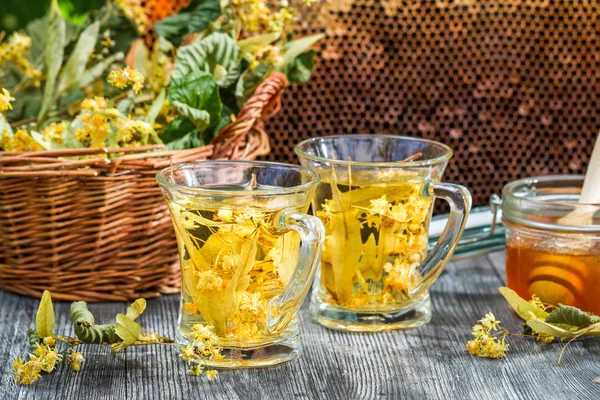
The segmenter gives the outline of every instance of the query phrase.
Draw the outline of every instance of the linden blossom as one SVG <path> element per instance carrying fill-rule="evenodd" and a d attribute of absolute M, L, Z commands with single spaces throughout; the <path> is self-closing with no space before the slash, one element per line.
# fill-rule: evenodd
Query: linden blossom
<path fill-rule="evenodd" d="M 181 351 L 180 356 L 190 367 L 188 373 L 199 376 L 203 371 L 208 380 L 214 379 L 218 372 L 212 370 L 207 370 L 201 365 L 210 360 L 219 361 L 223 358 L 221 354 L 222 349 L 219 339 L 215 334 L 212 326 L 192 325 L 190 334 L 191 342 L 188 346 L 175 345 L 169 338 L 143 329 L 135 320 L 144 312 L 147 302 L 143 299 L 138 299 L 127 308 L 126 314 L 117 314 L 116 324 L 96 325 L 93 316 L 89 311 L 85 302 L 74 302 L 71 306 L 71 316 L 77 337 L 59 336 L 54 333 L 55 317 L 50 292 L 44 291 L 36 316 L 36 330 L 29 329 L 27 333 L 32 353 L 26 363 L 21 356 L 13 363 L 13 378 L 18 384 L 27 385 L 31 384 L 41 377 L 41 372 L 52 373 L 55 369 L 56 363 L 63 358 L 63 354 L 67 355 L 66 360 L 74 372 L 79 371 L 84 360 L 83 354 L 73 348 L 85 344 L 100 344 L 109 345 L 113 351 L 117 352 L 131 346 L 163 344 L 180 347 Z M 59 352 L 59 346 L 65 347 Z"/>
<path fill-rule="evenodd" d="M 330 182 L 323 181 L 323 185 L 330 186 L 333 194 L 332 199 L 324 199 L 317 213 L 325 225 L 326 233 L 322 270 L 324 277 L 323 282 L 327 291 L 325 295 L 329 302 L 355 308 L 370 304 L 380 296 L 382 303 L 394 303 L 406 299 L 410 280 L 421 277 L 411 277 L 410 272 L 412 265 L 424 258 L 427 245 L 427 231 L 426 226 L 431 206 L 431 200 L 420 195 L 421 186 L 408 180 L 384 186 L 359 184 L 350 185 L 334 179 Z M 344 255 L 344 259 L 336 259 L 333 254 L 339 252 Z"/>
<path fill-rule="evenodd" d="M 267 307 L 270 300 L 280 295 L 290 279 L 297 261 L 297 256 L 282 257 L 286 254 L 297 254 L 300 243 L 299 235 L 293 231 L 278 235 L 273 229 L 272 218 L 275 212 L 265 212 L 250 207 L 242 212 L 225 209 L 203 209 L 182 207 L 176 204 L 170 204 L 178 238 L 190 257 L 182 260 L 184 313 L 199 316 L 209 325 L 214 327 L 216 335 L 222 339 L 258 343 L 271 332 L 267 332 Z"/>

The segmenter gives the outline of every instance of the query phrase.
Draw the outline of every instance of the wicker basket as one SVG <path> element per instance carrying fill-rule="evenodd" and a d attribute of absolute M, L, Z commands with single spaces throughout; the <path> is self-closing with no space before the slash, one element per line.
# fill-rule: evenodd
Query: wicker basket
<path fill-rule="evenodd" d="M 249 159 L 269 153 L 269 140 L 263 127 L 263 121 L 278 111 L 282 92 L 287 82 L 285 75 L 277 72 L 265 80 L 247 102 L 234 123 L 224 128 L 210 145 L 190 150 L 160 151 L 160 146 L 111 149 L 76 149 L 22 153 L 0 152 L 0 289 L 27 295 L 39 297 L 44 289 L 51 290 L 54 299 L 95 301 L 128 300 L 140 297 L 148 298 L 179 291 L 178 253 L 169 214 L 154 177 L 158 170 L 168 165 L 210 158 Z M 110 153 L 124 153 L 117 158 L 109 160 L 104 156 Z M 65 157 L 87 155 L 86 159 L 74 160 Z"/>

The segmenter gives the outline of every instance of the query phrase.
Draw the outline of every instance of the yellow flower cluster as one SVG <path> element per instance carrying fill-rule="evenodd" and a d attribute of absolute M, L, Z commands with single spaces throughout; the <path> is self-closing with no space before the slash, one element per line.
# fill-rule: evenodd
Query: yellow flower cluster
<path fill-rule="evenodd" d="M 345 183 L 334 181 L 330 183 L 333 198 L 325 198 L 317 214 L 323 221 L 326 231 L 325 244 L 322 259 L 322 282 L 327 292 L 323 301 L 355 308 L 359 308 L 370 304 L 397 303 L 407 300 L 410 285 L 419 283 L 420 275 L 411 272 L 412 266 L 424 258 L 428 243 L 426 228 L 431 209 L 431 199 L 421 196 L 421 184 L 401 181 L 384 185 L 358 185 L 350 187 Z M 351 189 L 342 192 L 340 187 Z"/>
<path fill-rule="evenodd" d="M 56 352 L 52 345 L 48 344 L 38 344 L 34 353 L 29 355 L 30 360 L 24 363 L 22 357 L 20 357 L 13 363 L 14 371 L 13 377 L 15 381 L 20 384 L 25 385 L 31 384 L 39 378 L 42 371 L 48 373 L 54 370 L 56 362 L 60 360 L 62 356 Z M 54 338 L 44 338 L 44 343 L 54 343 Z M 53 339 L 51 341 L 45 339 Z"/>
<path fill-rule="evenodd" d="M 59 144 L 64 144 L 64 133 L 67 128 L 67 123 L 63 121 L 64 122 L 56 123 L 54 122 L 48 125 L 42 132 L 44 140 Z"/>
<path fill-rule="evenodd" d="M 67 355 L 67 360 L 73 371 L 78 372 L 81 368 L 81 364 L 83 363 L 84 359 L 84 358 L 81 352 L 76 351 L 72 351 Z"/>
<path fill-rule="evenodd" d="M 263 0 L 232 0 L 231 5 L 235 15 L 247 33 L 252 34 L 267 32 L 281 32 L 287 29 L 295 19 L 296 15 L 295 11 L 289 4 L 287 0 L 282 1 L 277 4 L 269 4 Z"/>
<path fill-rule="evenodd" d="M 135 69 L 129 67 L 125 67 L 125 68 L 114 70 L 109 73 L 107 80 L 107 82 L 116 87 L 122 89 L 131 86 L 136 94 L 140 92 L 144 85 L 144 78 L 142 74 Z"/>
<path fill-rule="evenodd" d="M 15 64 L 20 71 L 28 78 L 32 80 L 35 85 L 39 86 L 43 76 L 42 72 L 36 69 L 25 56 L 28 54 L 31 46 L 31 39 L 29 36 L 15 32 L 11 36 L 7 42 L 0 44 L 0 65 L 3 65 L 9 62 Z"/>
<path fill-rule="evenodd" d="M 149 137 L 153 132 L 152 125 L 144 121 L 127 118 L 123 117 L 117 109 L 108 107 L 108 102 L 105 98 L 96 96 L 92 99 L 85 99 L 81 104 L 82 113 L 76 119 L 81 122 L 82 127 L 75 130 L 75 137 L 86 147 L 105 147 L 107 136 L 112 132 L 116 132 L 117 141 L 119 146 L 138 146 L 146 143 Z M 57 132 L 50 124 L 49 129 L 49 134 Z"/>
<path fill-rule="evenodd" d="M 204 368 L 198 364 L 204 362 L 208 360 L 215 361 L 219 361 L 223 359 L 221 353 L 222 349 L 220 345 L 219 338 L 215 335 L 213 327 L 199 324 L 194 324 L 189 335 L 192 343 L 182 348 L 180 357 L 191 364 L 188 372 L 193 375 L 198 376 L 203 372 Z M 205 374 L 209 381 L 214 379 L 218 372 L 214 370 L 206 370 Z"/>
<path fill-rule="evenodd" d="M 121 9 L 127 18 L 135 23 L 138 33 L 141 34 L 145 32 L 146 28 L 149 23 L 149 19 L 146 13 L 141 0 L 116 0 L 115 5 Z"/>
<path fill-rule="evenodd" d="M 155 93 L 158 93 L 166 87 L 169 83 L 171 74 L 173 67 L 173 62 L 171 57 L 159 50 L 159 41 L 157 41 L 154 46 L 150 59 L 148 63 L 146 76 L 148 83 L 148 89 Z"/>
<path fill-rule="evenodd" d="M 234 211 L 227 209 L 207 209 L 185 208 L 171 203 L 178 239 L 191 257 L 182 260 L 183 295 L 184 299 L 183 312 L 199 314 L 209 326 L 213 326 L 217 336 L 223 340 L 246 344 L 260 342 L 273 333 L 268 330 L 268 304 L 272 299 L 281 294 L 295 267 L 300 240 L 296 231 L 278 235 L 272 228 L 273 211 L 263 212 L 251 207 L 244 211 Z"/>
<path fill-rule="evenodd" d="M 505 341 L 507 334 L 505 330 L 500 327 L 500 321 L 496 319 L 492 313 L 487 313 L 482 320 L 477 321 L 480 322 L 472 327 L 472 333 L 474 339 L 467 341 L 466 350 L 472 355 L 485 358 L 504 358 L 509 346 Z"/>
<path fill-rule="evenodd" d="M 36 141 L 24 130 L 19 130 L 12 136 L 8 131 L 4 131 L 0 137 L 0 147 L 3 151 L 12 152 L 26 152 L 43 150 L 43 146 Z"/>
<path fill-rule="evenodd" d="M 15 98 L 11 96 L 10 92 L 7 89 L 3 88 L 2 89 L 0 93 L 0 112 L 3 112 L 8 110 L 12 110 L 12 106 L 11 102 L 15 100 Z"/>

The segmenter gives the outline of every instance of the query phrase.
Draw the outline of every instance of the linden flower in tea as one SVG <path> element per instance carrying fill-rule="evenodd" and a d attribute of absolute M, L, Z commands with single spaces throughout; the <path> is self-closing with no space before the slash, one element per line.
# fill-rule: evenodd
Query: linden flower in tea
<path fill-rule="evenodd" d="M 420 277 L 411 273 L 411 266 L 425 258 L 427 246 L 427 228 L 431 207 L 431 200 L 422 196 L 422 181 L 411 180 L 410 176 L 375 185 L 360 182 L 379 181 L 350 174 L 347 182 L 339 181 L 334 173 L 333 179 L 324 179 L 317 190 L 317 203 L 321 205 L 317 213 L 324 223 L 326 232 L 321 274 L 323 285 L 320 295 L 323 301 L 331 304 L 358 309 L 369 305 L 397 303 L 408 300 L 408 290 L 411 280 L 418 281 Z"/>
<path fill-rule="evenodd" d="M 183 316 L 181 327 L 185 327 L 198 322 L 214 327 L 214 332 L 224 343 L 245 344 L 257 343 L 285 330 L 287 323 L 278 324 L 276 328 L 268 329 L 269 301 L 280 295 L 288 283 L 296 265 L 301 236 L 294 231 L 279 234 L 273 230 L 273 218 L 276 211 L 261 211 L 251 207 L 244 211 L 234 211 L 221 208 L 217 209 L 186 207 L 170 203 L 178 241 L 184 255 L 181 261 L 182 275 Z M 278 310 L 269 310 L 276 315 Z"/>

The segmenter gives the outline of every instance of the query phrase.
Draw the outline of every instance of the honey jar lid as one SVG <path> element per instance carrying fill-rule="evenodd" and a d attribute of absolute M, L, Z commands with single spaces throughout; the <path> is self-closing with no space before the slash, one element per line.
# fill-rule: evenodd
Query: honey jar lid
<path fill-rule="evenodd" d="M 600 204 L 583 204 L 578 202 L 584 179 L 584 175 L 552 175 L 548 176 L 525 178 L 508 183 L 502 190 L 502 205 L 503 221 L 537 229 L 574 233 L 600 233 Z"/>

